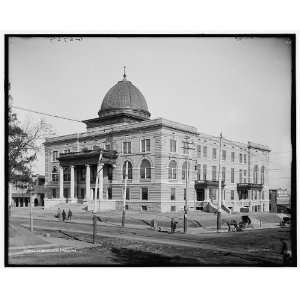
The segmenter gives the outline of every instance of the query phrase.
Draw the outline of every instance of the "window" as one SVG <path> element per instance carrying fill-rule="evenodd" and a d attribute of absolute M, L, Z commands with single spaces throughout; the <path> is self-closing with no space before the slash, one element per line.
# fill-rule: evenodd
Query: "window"
<path fill-rule="evenodd" d="M 142 139 L 141 142 L 141 152 L 150 152 L 150 139 Z"/>
<path fill-rule="evenodd" d="M 231 183 L 234 183 L 234 175 L 235 171 L 234 173 L 234 168 L 231 168 Z"/>
<path fill-rule="evenodd" d="M 108 165 L 107 168 L 107 176 L 108 180 L 111 180 L 109 181 L 113 180 L 113 167 L 110 165 Z"/>
<path fill-rule="evenodd" d="M 130 188 L 127 187 L 126 190 L 126 200 L 130 200 Z"/>
<path fill-rule="evenodd" d="M 212 166 L 212 180 L 215 181 L 217 180 L 216 174 L 217 168 L 216 166 Z"/>
<path fill-rule="evenodd" d="M 239 158 L 239 162 L 242 163 L 243 161 L 243 157 L 242 153 L 240 153 Z"/>
<path fill-rule="evenodd" d="M 64 198 L 68 198 L 69 196 L 69 189 L 68 188 L 64 188 L 63 192 Z"/>
<path fill-rule="evenodd" d="M 222 160 L 224 160 L 225 162 L 226 158 L 226 150 L 222 150 Z"/>
<path fill-rule="evenodd" d="M 64 167 L 63 170 L 63 180 L 66 182 L 71 181 L 71 179 L 70 168 L 68 167 Z"/>
<path fill-rule="evenodd" d="M 83 167 L 79 167 L 79 175 L 80 181 L 85 181 L 86 175 L 86 169 Z"/>
<path fill-rule="evenodd" d="M 257 200 L 257 190 L 255 190 L 254 193 L 254 200 Z"/>
<path fill-rule="evenodd" d="M 127 177 L 128 175 L 127 179 L 132 180 L 133 176 L 132 167 L 132 165 L 130 161 L 125 161 L 123 165 L 123 179 L 125 179 L 126 173 L 126 162 L 127 164 L 127 168 L 128 170 Z"/>
<path fill-rule="evenodd" d="M 57 197 L 56 190 L 57 189 L 52 189 L 52 198 L 56 198 Z"/>
<path fill-rule="evenodd" d="M 140 175 L 141 179 L 151 179 L 151 167 L 150 163 L 147 159 L 143 159 L 141 164 L 140 171 Z"/>
<path fill-rule="evenodd" d="M 86 189 L 82 188 L 80 190 L 80 198 L 83 199 L 84 199 L 85 195 L 85 190 Z"/>
<path fill-rule="evenodd" d="M 176 198 L 176 189 L 175 188 L 171 188 L 171 193 L 170 198 L 171 200 L 175 200 Z"/>
<path fill-rule="evenodd" d="M 183 144 L 183 152 L 184 154 L 188 154 L 189 153 L 188 149 L 189 147 L 189 143 L 186 141 L 184 141 Z"/>
<path fill-rule="evenodd" d="M 258 165 L 255 165 L 253 171 L 253 183 L 257 184 L 258 182 Z"/>
<path fill-rule="evenodd" d="M 231 162 L 234 162 L 235 160 L 235 152 L 231 152 Z"/>
<path fill-rule="evenodd" d="M 197 155 L 200 159 L 201 155 L 201 145 L 197 145 Z"/>
<path fill-rule="evenodd" d="M 247 163 L 247 156 L 248 155 L 244 154 L 244 163 Z"/>
<path fill-rule="evenodd" d="M 226 182 L 225 181 L 226 179 L 226 168 L 224 167 L 222 167 L 222 181 Z"/>
<path fill-rule="evenodd" d="M 105 150 L 109 151 L 110 149 L 111 151 L 111 144 L 106 144 L 105 146 Z"/>
<path fill-rule="evenodd" d="M 201 180 L 201 164 L 198 164 L 197 167 L 197 180 Z"/>
<path fill-rule="evenodd" d="M 207 158 L 207 146 L 203 146 L 203 157 L 206 158 Z"/>
<path fill-rule="evenodd" d="M 142 187 L 142 200 L 148 200 L 148 188 L 146 187 Z"/>
<path fill-rule="evenodd" d="M 55 167 L 53 167 L 52 171 L 52 175 L 51 178 L 52 176 L 52 181 L 55 182 L 59 181 L 58 180 L 58 175 L 57 168 Z"/>
<path fill-rule="evenodd" d="M 264 191 L 262 191 L 262 200 L 264 200 Z"/>
<path fill-rule="evenodd" d="M 231 190 L 231 200 L 234 200 L 234 190 Z"/>
<path fill-rule="evenodd" d="M 187 171 L 187 162 L 185 161 L 182 166 L 182 180 L 185 180 L 186 179 Z"/>
<path fill-rule="evenodd" d="M 176 161 L 172 160 L 171 162 L 170 160 L 169 167 L 169 171 L 168 178 L 171 179 L 176 179 L 177 167 L 177 165 Z"/>
<path fill-rule="evenodd" d="M 244 170 L 244 183 L 247 183 L 247 170 Z"/>
<path fill-rule="evenodd" d="M 53 162 L 57 161 L 58 155 L 58 151 L 53 151 L 52 154 L 52 160 Z"/>
<path fill-rule="evenodd" d="M 186 200 L 186 188 L 184 188 L 184 200 Z"/>
<path fill-rule="evenodd" d="M 207 180 L 207 165 L 204 164 L 203 167 L 203 180 Z"/>
<path fill-rule="evenodd" d="M 212 158 L 215 159 L 217 158 L 217 150 L 218 149 L 214 148 L 212 150 Z"/>
<path fill-rule="evenodd" d="M 70 153 L 70 149 L 66 149 L 65 148 L 64 153 Z"/>
<path fill-rule="evenodd" d="M 174 211 L 172 212 L 176 211 L 176 206 L 171 206 L 171 211 Z"/>
<path fill-rule="evenodd" d="M 170 152 L 176 152 L 176 140 L 175 139 L 171 139 L 170 142 Z"/>
<path fill-rule="evenodd" d="M 147 211 L 147 206 L 146 205 L 142 205 L 142 209 L 143 211 Z"/>
<path fill-rule="evenodd" d="M 262 166 L 261 169 L 261 184 L 264 184 L 264 166 Z"/>
<path fill-rule="evenodd" d="M 107 188 L 107 197 L 110 201 L 112 198 L 112 187 L 111 186 Z"/>
<path fill-rule="evenodd" d="M 211 200 L 216 200 L 216 195 L 217 189 L 213 188 L 210 188 L 209 191 L 209 196 Z"/>
<path fill-rule="evenodd" d="M 123 142 L 123 154 L 130 154 L 131 152 L 131 142 Z"/>
<path fill-rule="evenodd" d="M 242 183 L 243 181 L 243 172 L 240 168 L 239 173 L 239 183 Z"/>

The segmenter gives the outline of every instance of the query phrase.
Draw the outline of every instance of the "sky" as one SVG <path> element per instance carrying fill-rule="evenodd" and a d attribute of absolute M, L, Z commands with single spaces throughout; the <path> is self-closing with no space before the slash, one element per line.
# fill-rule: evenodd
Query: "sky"
<path fill-rule="evenodd" d="M 291 69 L 290 42 L 283 38 L 245 38 L 241 39 L 220 37 L 172 38 L 84 38 L 80 40 L 72 40 L 41 38 L 11 38 L 9 45 L 9 77 L 14 105 L 34 110 L 81 120 L 97 117 L 103 98 L 108 90 L 122 78 L 123 66 L 126 65 L 127 77 L 145 96 L 152 118 L 161 117 L 197 127 L 199 132 L 216 135 L 222 132 L 224 137 L 230 139 L 246 143 L 251 141 L 269 146 L 272 151 L 270 155 L 270 188 L 290 188 L 291 141 L 290 137 L 291 91 Z M 51 124 L 56 135 L 62 135 L 85 131 L 85 124 L 62 120 L 22 111 L 16 110 L 19 120 L 24 124 L 42 119 Z M 42 150 L 34 166 L 34 172 L 44 174 L 44 156 Z"/>

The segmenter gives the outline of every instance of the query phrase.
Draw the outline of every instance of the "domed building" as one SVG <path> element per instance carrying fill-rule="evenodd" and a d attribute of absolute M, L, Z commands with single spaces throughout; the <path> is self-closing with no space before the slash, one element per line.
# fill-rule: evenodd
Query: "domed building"
<path fill-rule="evenodd" d="M 173 212 L 183 210 L 186 203 L 189 210 L 203 210 L 211 212 L 217 211 L 218 195 L 218 181 L 219 155 L 221 155 L 221 189 L 222 209 L 224 213 L 234 212 L 269 211 L 269 190 L 268 177 L 269 147 L 250 142 L 246 144 L 222 138 L 222 150 L 219 154 L 220 138 L 199 132 L 195 127 L 160 118 L 150 119 L 150 114 L 146 100 L 141 91 L 129 80 L 124 71 L 123 78 L 110 88 L 105 94 L 97 117 L 83 121 L 87 128 L 86 132 L 58 137 L 48 138 L 45 142 L 45 167 L 47 191 L 45 201 L 45 208 L 71 204 L 85 207 L 89 210 L 97 211 L 123 209 L 124 204 L 127 210 L 162 212 Z"/>

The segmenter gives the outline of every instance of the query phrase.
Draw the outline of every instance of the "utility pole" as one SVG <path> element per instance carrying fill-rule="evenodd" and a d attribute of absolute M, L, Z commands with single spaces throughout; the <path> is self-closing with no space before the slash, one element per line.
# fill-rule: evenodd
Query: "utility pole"
<path fill-rule="evenodd" d="M 125 166 L 125 172 L 124 185 L 123 202 L 122 220 L 122 227 L 126 226 L 125 225 L 125 221 L 126 205 L 126 197 L 127 187 L 128 171 L 128 161 L 126 161 Z"/>
<path fill-rule="evenodd" d="M 30 206 L 30 231 L 33 232 L 33 213 L 32 209 L 33 201 L 33 189 L 30 185 L 29 189 L 30 195 L 30 204 L 29 202 Z"/>
<path fill-rule="evenodd" d="M 184 233 L 187 233 L 187 219 L 188 205 L 188 201 L 189 179 L 189 150 L 193 150 L 195 149 L 188 146 L 194 143 L 190 142 L 188 142 L 188 141 L 190 137 L 186 135 L 185 139 L 183 149 L 186 150 L 186 156 L 185 160 L 186 164 L 185 181 L 186 189 L 185 196 L 184 215 Z"/>
<path fill-rule="evenodd" d="M 221 165 L 222 147 L 222 132 L 220 135 L 219 156 L 219 162 L 218 179 L 218 203 L 217 220 L 217 232 L 219 232 L 221 228 L 221 214 L 222 196 L 222 186 L 221 169 Z"/>

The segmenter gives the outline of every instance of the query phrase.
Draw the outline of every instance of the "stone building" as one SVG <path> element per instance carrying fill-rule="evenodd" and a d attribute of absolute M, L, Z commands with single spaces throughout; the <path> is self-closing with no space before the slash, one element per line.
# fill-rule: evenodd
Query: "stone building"
<path fill-rule="evenodd" d="M 47 192 L 44 205 L 48 207 L 63 203 L 86 203 L 89 209 L 103 210 L 114 209 L 121 209 L 124 192 L 125 164 L 128 163 L 128 175 L 126 195 L 126 208 L 130 210 L 164 212 L 182 210 L 187 196 L 189 209 L 215 211 L 218 197 L 218 163 L 220 138 L 201 133 L 194 127 L 161 118 L 151 119 L 146 100 L 141 92 L 123 74 L 123 79 L 113 86 L 104 97 L 98 117 L 83 121 L 86 125 L 86 132 L 50 138 L 45 141 L 45 165 Z M 222 138 L 221 168 L 222 184 L 222 208 L 227 211 L 269 211 L 268 169 L 270 151 L 268 147 L 250 142 L 246 144 Z M 96 192 L 96 182 L 97 164 L 100 176 L 99 187 Z"/>

